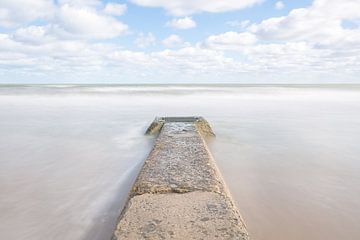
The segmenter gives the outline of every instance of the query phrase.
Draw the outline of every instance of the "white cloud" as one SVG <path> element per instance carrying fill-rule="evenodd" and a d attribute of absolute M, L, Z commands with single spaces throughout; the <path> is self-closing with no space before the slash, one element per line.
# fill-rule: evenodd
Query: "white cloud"
<path fill-rule="evenodd" d="M 179 36 L 174 34 L 173 34 L 169 36 L 162 41 L 163 45 L 168 48 L 177 48 L 181 47 L 190 46 L 190 43 L 186 42 Z"/>
<path fill-rule="evenodd" d="M 181 0 L 131 0 L 132 2 L 141 6 L 150 7 L 161 7 L 165 9 L 169 14 L 176 16 L 185 16 L 190 15 L 195 13 L 206 12 L 216 13 L 219 12 L 225 12 L 229 11 L 238 10 L 250 7 L 256 4 L 263 2 L 263 0 L 193 0 L 189 1 Z"/>
<path fill-rule="evenodd" d="M 250 25 L 252 23 L 248 20 L 245 20 L 241 21 L 233 20 L 235 21 L 230 21 L 226 22 L 227 25 L 231 27 L 237 27 L 243 29 L 244 29 Z"/>
<path fill-rule="evenodd" d="M 58 5 L 62 6 L 60 5 L 68 4 L 74 7 L 88 7 L 95 8 L 103 6 L 101 0 L 57 0 Z"/>
<path fill-rule="evenodd" d="M 147 47 L 156 45 L 156 40 L 155 36 L 151 33 L 149 33 L 145 35 L 144 33 L 140 33 L 135 41 L 135 45 L 140 48 L 147 48 Z"/>
<path fill-rule="evenodd" d="M 268 72 L 280 73 L 283 72 L 296 72 L 300 73 L 303 71 L 331 71 L 331 68 L 325 64 L 318 64 L 326 59 L 330 62 L 332 51 L 328 51 L 324 49 L 316 49 L 310 44 L 303 42 L 290 42 L 282 44 L 278 43 L 262 44 L 254 45 L 242 50 L 242 53 L 252 65 L 257 65 Z"/>
<path fill-rule="evenodd" d="M 100 40 L 114 38 L 126 33 L 127 26 L 114 17 L 120 15 L 120 9 L 105 10 L 108 6 L 97 0 L 62 0 L 53 5 L 46 5 L 44 1 L 25 1 L 24 3 L 30 12 L 25 12 L 24 7 L 17 1 L 0 0 L 0 26 L 18 26 L 0 34 L 0 75 L 11 77 L 6 73 L 20 74 L 27 79 L 37 79 L 38 75 L 53 76 L 56 81 L 66 75 L 78 79 L 91 79 L 96 81 L 95 76 L 106 76 L 110 73 L 116 81 L 120 76 L 127 80 L 156 79 L 168 80 L 181 77 L 183 79 L 225 80 L 233 79 L 237 81 L 245 74 L 255 74 L 255 80 L 260 79 L 264 82 L 272 75 L 276 79 L 281 76 L 287 81 L 291 81 L 290 76 L 296 76 L 300 79 L 305 74 L 314 80 L 319 76 L 326 80 L 340 75 L 342 80 L 356 79 L 360 74 L 360 2 L 356 0 L 315 0 L 311 6 L 294 10 L 285 16 L 267 19 L 257 24 L 250 25 L 250 21 L 234 22 L 233 26 L 241 27 L 238 32 L 232 31 L 210 36 L 193 45 L 184 41 L 179 35 L 171 35 L 161 41 L 167 49 L 160 51 L 147 50 L 141 51 L 131 51 L 120 45 L 115 41 L 102 41 Z M 163 4 L 174 4 L 172 10 L 188 6 L 183 12 L 195 12 L 208 11 L 206 6 L 197 7 L 198 1 L 178 4 L 177 0 L 173 0 Z M 139 34 L 135 42 L 141 49 L 157 44 L 153 33 Z M 31 22 L 38 19 L 46 22 L 41 26 L 31 25 Z M 25 16 L 18 16 L 17 10 Z M 220 5 L 225 3 L 218 1 Z"/>
<path fill-rule="evenodd" d="M 9 71 L 18 74 L 22 73 L 34 78 L 40 73 L 46 76 L 54 76 L 54 80 L 67 76 L 78 79 L 89 79 L 94 82 L 94 76 L 106 76 L 111 73 L 116 80 L 121 75 L 127 80 L 133 79 L 138 81 L 143 78 L 142 73 L 146 75 L 145 81 L 152 79 L 161 79 L 166 80 L 175 78 L 198 80 L 239 80 L 243 74 L 257 74 L 255 80 L 261 78 L 261 81 L 267 81 L 270 75 L 278 76 L 283 74 L 289 82 L 289 76 L 302 76 L 305 72 L 313 76 L 318 75 L 329 77 L 342 74 L 343 79 L 348 79 L 360 72 L 360 50 L 355 48 L 352 52 L 344 52 L 340 53 L 332 49 L 317 49 L 312 44 L 304 42 L 272 43 L 258 43 L 238 46 L 235 41 L 229 41 L 221 42 L 226 35 L 211 38 L 216 45 L 208 46 L 202 45 L 183 47 L 177 49 L 151 52 L 147 53 L 127 50 L 114 44 L 106 43 L 93 43 L 80 40 L 54 40 L 44 41 L 40 44 L 34 44 L 29 41 L 21 41 L 14 36 L 6 34 L 0 34 L 0 72 Z M 25 30 L 35 36 L 46 36 L 47 29 L 34 29 Z M 231 57 L 227 56 L 227 50 L 231 50 Z M 232 39 L 237 39 L 237 35 Z"/>
<path fill-rule="evenodd" d="M 257 71 L 280 75 L 285 73 L 290 74 L 297 74 L 302 77 L 305 72 L 313 76 L 324 75 L 329 79 L 342 73 L 343 77 L 349 79 L 360 73 L 360 29 L 359 25 L 354 25 L 350 28 L 344 28 L 343 23 L 345 20 L 355 22 L 360 21 L 360 12 L 353 9 L 360 9 L 360 2 L 348 0 L 340 2 L 333 0 L 315 0 L 313 4 L 307 8 L 296 9 L 290 12 L 289 15 L 265 20 L 259 24 L 254 24 L 247 29 L 247 31 L 239 33 L 235 32 L 229 32 L 217 35 L 210 36 L 204 41 L 203 45 L 212 49 L 222 51 L 228 51 L 233 57 L 235 50 L 235 55 L 239 60 L 247 63 L 252 66 L 258 66 Z"/>
<path fill-rule="evenodd" d="M 0 0 L 0 26 L 12 28 L 22 24 L 26 25 L 36 20 L 44 20 L 47 22 L 46 26 L 35 26 L 25 27 L 18 29 L 16 34 L 19 40 L 21 34 L 23 40 L 28 39 L 34 36 L 33 42 L 36 38 L 34 34 L 44 33 L 42 34 L 53 35 L 59 38 L 105 39 L 117 37 L 127 32 L 128 26 L 110 15 L 118 16 L 126 10 L 126 5 L 110 3 L 103 7 L 102 2 L 98 0 L 61 0 L 57 1 L 57 5 L 50 0 L 29 0 L 25 1 L 17 0 Z M 29 33 L 29 37 L 24 36 L 25 31 Z"/>
<path fill-rule="evenodd" d="M 281 10 L 284 9 L 285 5 L 282 1 L 278 1 L 277 3 L 276 1 L 275 7 L 277 10 Z"/>
<path fill-rule="evenodd" d="M 218 35 L 213 35 L 207 38 L 205 42 L 206 46 L 216 49 L 227 50 L 242 48 L 245 46 L 254 45 L 257 41 L 257 39 L 255 35 L 251 33 L 245 32 L 241 33 L 233 32 L 228 32 Z"/>
<path fill-rule="evenodd" d="M 53 14 L 55 6 L 52 1 L 48 0 L 29 0 L 25 1 L 21 0 L 0 0 L 0 26 L 9 28 L 13 27 L 32 21 L 39 19 L 45 19 L 50 18 Z"/>
<path fill-rule="evenodd" d="M 166 25 L 173 28 L 182 29 L 186 29 L 195 28 L 196 26 L 196 22 L 190 17 L 184 17 L 186 18 L 173 19 L 169 22 Z"/>
<path fill-rule="evenodd" d="M 179 76 L 183 77 L 185 73 L 186 74 L 190 74 L 194 77 L 199 78 L 203 75 L 212 75 L 214 76 L 225 75 L 230 72 L 238 72 L 247 71 L 241 63 L 235 61 L 231 58 L 226 57 L 223 53 L 216 51 L 211 50 L 197 47 L 186 47 L 181 49 L 173 50 L 169 50 L 169 49 L 159 52 L 151 54 L 162 64 L 162 68 L 170 73 L 175 72 L 178 78 Z"/>
<path fill-rule="evenodd" d="M 104 12 L 107 14 L 115 16 L 119 16 L 123 15 L 126 11 L 127 9 L 127 5 L 125 4 L 107 3 L 104 9 Z"/>
<path fill-rule="evenodd" d="M 128 76 L 127 81 L 135 76 L 139 79 L 144 72 L 146 76 L 146 80 L 165 78 L 172 76 L 181 76 L 190 79 L 195 76 L 198 79 L 212 77 L 234 72 L 244 71 L 245 69 L 243 65 L 227 57 L 222 53 L 214 50 L 197 47 L 188 47 L 175 50 L 167 50 L 149 53 L 129 51 L 115 45 L 109 44 L 98 44 L 75 40 L 62 40 L 47 42 L 40 45 L 31 45 L 27 42 L 18 42 L 10 36 L 5 34 L 0 34 L 0 68 L 1 72 L 15 70 L 16 74 L 23 74 L 32 77 L 38 76 L 39 73 L 49 76 L 53 76 L 57 79 L 64 77 L 69 77 L 73 78 L 75 75 L 79 79 L 101 75 L 103 80 L 108 73 L 115 74 L 117 79 L 121 76 Z"/>
<path fill-rule="evenodd" d="M 21 28 L 17 29 L 13 35 L 12 34 L 13 39 L 19 42 L 23 42 L 31 44 L 44 44 L 44 43 L 56 40 L 55 36 L 50 34 L 51 28 L 50 26 L 28 26 L 30 27 Z"/>
<path fill-rule="evenodd" d="M 346 0 L 340 2 L 335 0 L 315 0 L 312 6 L 293 10 L 286 16 L 276 18 L 272 18 L 265 20 L 259 24 L 256 24 L 250 27 L 251 31 L 263 40 L 270 41 L 304 41 L 315 44 L 325 46 L 334 47 L 338 45 L 351 44 L 360 44 L 360 29 L 347 29 L 343 28 L 342 23 L 345 20 L 353 20 L 360 19 L 360 11 L 356 10 L 360 8 L 360 1 Z"/>
<path fill-rule="evenodd" d="M 101 39 L 105 39 L 117 37 L 123 34 L 128 30 L 128 26 L 118 21 L 114 18 L 110 16 L 103 15 L 98 12 L 92 8 L 88 8 L 84 7 L 82 8 L 70 6 L 69 4 L 63 4 L 60 8 L 56 16 L 56 32 L 63 37 L 72 37 Z"/>

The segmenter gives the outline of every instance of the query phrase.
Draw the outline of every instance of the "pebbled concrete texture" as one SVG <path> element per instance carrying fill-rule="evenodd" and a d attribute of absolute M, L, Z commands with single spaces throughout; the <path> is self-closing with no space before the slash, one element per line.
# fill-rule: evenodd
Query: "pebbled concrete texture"
<path fill-rule="evenodd" d="M 191 192 L 183 194 L 175 194 L 177 193 L 151 195 L 147 194 L 138 196 L 130 200 L 130 204 L 116 233 L 120 239 L 246 239 L 246 231 L 239 219 L 235 217 L 237 214 L 231 204 L 224 196 L 210 192 Z"/>
<path fill-rule="evenodd" d="M 201 117 L 168 118 L 156 118 L 147 131 L 148 134 L 158 134 L 157 140 L 142 169 L 131 191 L 128 202 L 121 215 L 120 220 L 114 234 L 113 239 L 240 239 L 249 239 L 248 233 L 237 209 L 234 204 L 211 155 L 206 145 L 205 138 L 214 134 L 209 124 Z"/>

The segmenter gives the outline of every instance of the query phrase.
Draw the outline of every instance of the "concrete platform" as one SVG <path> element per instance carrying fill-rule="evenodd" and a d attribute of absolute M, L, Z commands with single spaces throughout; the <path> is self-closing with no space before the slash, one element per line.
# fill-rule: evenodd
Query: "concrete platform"
<path fill-rule="evenodd" d="M 188 117 L 182 118 L 156 118 L 147 131 L 148 134 L 158 134 L 154 147 L 147 159 L 130 193 L 129 200 L 120 217 L 119 223 L 112 239 L 242 239 L 249 239 L 248 233 L 237 209 L 234 204 L 208 149 L 204 138 L 214 135 L 208 123 L 202 117 Z"/>

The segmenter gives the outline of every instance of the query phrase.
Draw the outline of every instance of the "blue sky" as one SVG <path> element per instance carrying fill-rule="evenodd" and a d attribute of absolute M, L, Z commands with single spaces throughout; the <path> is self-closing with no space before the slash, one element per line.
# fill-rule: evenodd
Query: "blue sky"
<path fill-rule="evenodd" d="M 0 83 L 228 83 L 360 83 L 360 0 L 303 0 L 299 1 L 247 0 L 131 0 L 127 1 L 103 0 L 0 0 Z"/>

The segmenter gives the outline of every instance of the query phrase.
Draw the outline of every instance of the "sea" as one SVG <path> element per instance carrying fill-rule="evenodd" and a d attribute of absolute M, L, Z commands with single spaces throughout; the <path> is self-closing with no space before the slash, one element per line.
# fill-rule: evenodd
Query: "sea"
<path fill-rule="evenodd" d="M 126 201 L 130 189 L 154 142 L 154 137 L 144 135 L 145 130 L 156 116 L 204 116 L 213 128 L 216 137 L 208 140 L 208 145 L 245 222 L 252 239 L 259 240 L 356 240 L 360 239 L 360 85 L 225 85 L 88 85 L 55 84 L 51 85 L 0 85 L 0 239 L 55 240 L 110 240 L 119 215 Z"/>

